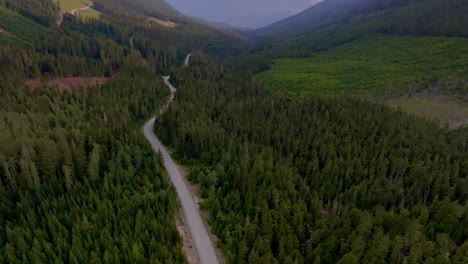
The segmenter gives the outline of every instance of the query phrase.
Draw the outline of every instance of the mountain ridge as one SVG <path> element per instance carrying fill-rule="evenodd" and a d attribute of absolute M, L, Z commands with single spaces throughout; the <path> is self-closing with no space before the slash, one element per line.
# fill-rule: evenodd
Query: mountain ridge
<path fill-rule="evenodd" d="M 263 28 L 250 32 L 249 35 L 260 40 L 277 39 L 285 39 L 306 34 L 316 33 L 334 27 L 358 24 L 366 24 L 367 29 L 373 27 L 375 31 L 391 33 L 438 35 L 468 36 L 468 20 L 466 16 L 468 9 L 466 1 L 462 0 L 448 0 L 444 1 L 436 0 L 353 0 L 344 2 L 340 0 L 326 0 L 296 15 Z"/>

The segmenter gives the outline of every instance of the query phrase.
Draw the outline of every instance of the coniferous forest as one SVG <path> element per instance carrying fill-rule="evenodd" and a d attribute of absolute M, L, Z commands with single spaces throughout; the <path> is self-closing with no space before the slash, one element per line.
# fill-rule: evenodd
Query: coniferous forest
<path fill-rule="evenodd" d="M 149 34 L 158 34 L 133 23 L 131 28 L 109 22 L 115 15 L 109 11 L 109 19 L 105 21 L 81 21 L 66 14 L 59 29 L 55 26 L 53 1 L 27 2 L 1 1 L 0 10 L 5 21 L 13 20 L 6 32 L 16 35 L 1 44 L 0 49 L 0 263 L 182 263 L 186 261 L 181 249 L 181 240 L 175 226 L 176 198 L 160 159 L 146 142 L 140 130 L 141 124 L 155 112 L 169 94 L 160 76 L 161 72 L 168 71 L 179 63 L 178 53 L 184 54 L 189 41 L 177 47 L 168 44 L 172 41 L 153 40 Z M 85 77 L 90 76 L 109 78 L 103 86 L 91 86 L 85 89 L 62 90 L 50 85 L 48 81 L 58 77 Z M 25 87 L 24 80 L 39 77 L 41 84 L 34 88 Z M 27 35 L 29 27 L 33 27 L 35 35 Z M 132 35 L 135 48 L 131 47 L 129 39 Z M 184 37 L 175 35 L 175 39 Z"/>
<path fill-rule="evenodd" d="M 67 13 L 59 14 L 60 4 L 52 0 L 0 0 L 0 263 L 188 263 L 175 221 L 179 205 L 162 160 L 144 138 L 141 126 L 165 104 L 170 94 L 160 75 L 169 75 L 178 93 L 167 111 L 155 121 L 154 133 L 169 147 L 174 158 L 189 169 L 188 180 L 200 187 L 201 204 L 227 263 L 468 263 L 468 125 L 453 129 L 362 97 L 320 95 L 293 97 L 265 85 L 258 77 L 258 73 L 270 69 L 273 58 L 285 54 L 303 54 L 340 45 L 343 40 L 368 37 L 360 25 L 365 19 L 351 19 L 351 25 L 344 23 L 294 41 L 257 43 L 198 24 L 178 13 L 163 1 L 95 0 L 93 8 L 100 18 L 79 18 Z M 455 36 L 465 39 L 466 25 L 460 0 L 452 0 L 438 13 L 426 13 L 402 18 L 396 22 L 379 27 L 378 34 Z M 54 82 L 65 79 L 100 78 L 103 82 L 65 90 Z M 374 8 L 385 15 L 387 5 L 392 7 L 432 0 L 386 0 Z M 455 71 L 462 95 L 466 93 L 466 64 L 460 63 Z M 149 23 L 149 17 L 174 21 L 174 29 Z M 327 33 L 333 31 L 318 45 L 302 40 Z M 433 22 L 446 19 L 454 8 L 458 17 L 445 24 Z M 342 27 L 363 30 L 358 37 L 351 31 L 341 32 Z M 191 52 L 190 65 L 183 68 L 184 57 Z"/>
<path fill-rule="evenodd" d="M 191 67 L 177 72 L 179 91 L 173 106 L 154 128 L 165 142 L 173 147 L 178 158 L 192 167 L 191 180 L 201 186 L 204 199 L 203 207 L 210 211 L 210 222 L 226 253 L 226 257 L 230 263 L 466 263 L 468 251 L 468 131 L 467 127 L 452 131 L 422 118 L 418 118 L 384 106 L 359 99 L 320 97 L 305 99 L 289 99 L 283 95 L 267 91 L 251 77 L 253 72 L 261 67 L 262 59 L 224 70 L 205 54 L 195 53 Z"/>

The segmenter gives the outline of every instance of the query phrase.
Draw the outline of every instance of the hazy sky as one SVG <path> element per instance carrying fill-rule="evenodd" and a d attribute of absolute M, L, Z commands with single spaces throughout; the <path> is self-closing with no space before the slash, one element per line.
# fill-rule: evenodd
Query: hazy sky
<path fill-rule="evenodd" d="M 264 26 L 300 12 L 322 0 L 166 0 L 171 5 L 184 14 L 201 18 L 212 21 L 221 22 L 226 22 L 235 26 L 256 28 Z"/>

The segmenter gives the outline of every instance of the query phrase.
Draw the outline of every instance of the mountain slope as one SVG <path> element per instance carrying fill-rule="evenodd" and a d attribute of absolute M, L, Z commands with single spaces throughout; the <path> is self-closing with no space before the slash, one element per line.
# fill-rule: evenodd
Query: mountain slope
<path fill-rule="evenodd" d="M 388 101 L 392 105 L 401 106 L 403 110 L 430 118 L 455 127 L 466 122 L 468 83 L 467 74 L 468 64 L 466 59 L 468 30 L 468 0 L 454 0 L 382 1 L 374 0 L 372 11 L 366 15 L 352 15 L 348 18 L 328 25 L 320 25 L 301 35 L 290 37 L 277 33 L 268 37 L 280 39 L 273 41 L 266 39 L 257 52 L 277 58 L 272 64 L 271 69 L 258 75 L 263 84 L 270 88 L 282 90 L 293 96 L 328 95 L 356 95 Z M 316 14 L 320 17 L 327 17 L 328 13 Z M 334 0 L 329 0 L 328 3 L 338 3 Z M 337 9 L 328 10 L 333 14 Z M 325 9 L 316 7 L 315 11 Z M 387 3 L 379 6 L 375 3 Z"/>
<path fill-rule="evenodd" d="M 468 3 L 464 0 L 448 0 L 444 1 L 436 0 L 354 0 L 350 1 L 332 0 L 327 0 L 297 15 L 253 32 L 258 37 L 279 39 L 306 34 L 319 34 L 318 38 L 325 35 L 334 35 L 335 31 L 350 33 L 350 30 L 361 30 L 364 34 L 379 32 L 393 32 L 411 34 L 420 34 L 460 36 L 468 36 L 468 20 L 466 16 L 468 9 Z"/>
<path fill-rule="evenodd" d="M 132 10 L 140 12 L 145 14 L 151 16 L 157 17 L 163 19 L 171 19 L 182 18 L 183 16 L 169 4 L 163 0 L 108 0 Z"/>
<path fill-rule="evenodd" d="M 292 35 L 285 35 L 284 32 L 278 31 L 269 35 L 257 36 L 263 43 L 256 51 L 276 57 L 289 57 L 306 56 L 314 52 L 330 48 L 374 34 L 420 35 L 441 36 L 468 37 L 468 2 L 464 0 L 423 0 L 413 1 L 395 6 L 395 0 L 389 0 L 393 7 L 375 10 L 365 15 L 351 15 L 346 19 L 327 25 L 323 25 L 308 29 L 304 32 L 292 31 Z M 300 28 L 300 25 L 291 25 L 291 28 Z"/>
<path fill-rule="evenodd" d="M 19 14 L 5 7 L 0 5 L 0 30 L 3 32 L 0 32 L 0 44 L 3 43 L 8 46 L 17 45 L 23 45 L 38 39 L 43 34 L 48 31 L 46 27 L 34 22 L 34 21 Z"/>
<path fill-rule="evenodd" d="M 388 93 L 405 94 L 413 83 L 417 82 L 419 87 L 427 87 L 449 82 L 462 83 L 466 77 L 468 70 L 468 39 L 460 38 L 421 36 L 402 36 L 372 35 L 353 42 L 342 45 L 317 53 L 305 58 L 283 58 L 275 60 L 270 70 L 260 73 L 259 77 L 271 88 L 278 89 L 284 89 L 292 95 L 366 95 L 381 96 Z M 468 102 L 468 94 L 458 94 L 457 98 L 462 98 Z M 438 92 L 455 93 L 457 91 L 447 91 L 441 86 Z"/>
<path fill-rule="evenodd" d="M 315 29 L 334 23 L 339 22 L 340 20 L 348 18 L 364 10 L 370 3 L 374 2 L 374 0 L 352 0 L 348 1 L 336 0 L 327 0 L 316 5 L 294 16 L 290 17 L 266 27 L 256 30 L 255 33 L 260 36 L 265 36 L 275 34 L 288 35 L 295 34 Z"/>

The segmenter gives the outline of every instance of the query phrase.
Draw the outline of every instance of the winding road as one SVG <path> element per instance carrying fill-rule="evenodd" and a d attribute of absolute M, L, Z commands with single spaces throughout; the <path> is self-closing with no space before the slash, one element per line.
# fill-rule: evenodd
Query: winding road
<path fill-rule="evenodd" d="M 178 169 L 176 164 L 173 160 L 165 147 L 155 135 L 153 129 L 156 117 L 154 117 L 144 125 L 143 130 L 145 136 L 152 146 L 155 151 L 161 153 L 164 163 L 166 169 L 173 185 L 175 188 L 183 210 L 184 218 L 193 240 L 193 242 L 201 264 L 216 264 L 220 262 L 216 254 L 215 246 L 210 238 L 209 233 L 201 218 L 198 205 L 192 196 L 181 174 Z M 167 102 L 159 111 L 159 115 L 163 114 L 169 107 L 174 98 L 176 90 L 169 81 L 170 76 L 163 76 L 164 81 L 170 90 L 171 94 Z M 185 65 L 189 65 L 187 64 L 190 53 L 185 60 Z"/>
<path fill-rule="evenodd" d="M 64 12 L 67 13 L 69 13 L 74 16 L 76 15 L 76 12 L 80 11 L 84 11 L 92 7 L 94 4 L 92 1 L 90 4 L 84 7 L 73 9 L 68 12 Z M 56 21 L 58 26 L 60 27 L 62 22 L 63 22 L 63 14 L 59 14 L 59 16 Z"/>
<path fill-rule="evenodd" d="M 184 62 L 185 67 L 188 67 L 189 65 L 190 59 L 192 55 L 191 53 L 187 55 Z"/>
<path fill-rule="evenodd" d="M 95 4 L 93 3 L 88 4 L 90 5 L 81 8 L 77 8 L 70 11 L 70 14 L 74 16 L 75 16 L 76 12 L 80 11 L 84 11 L 90 8 Z"/>

